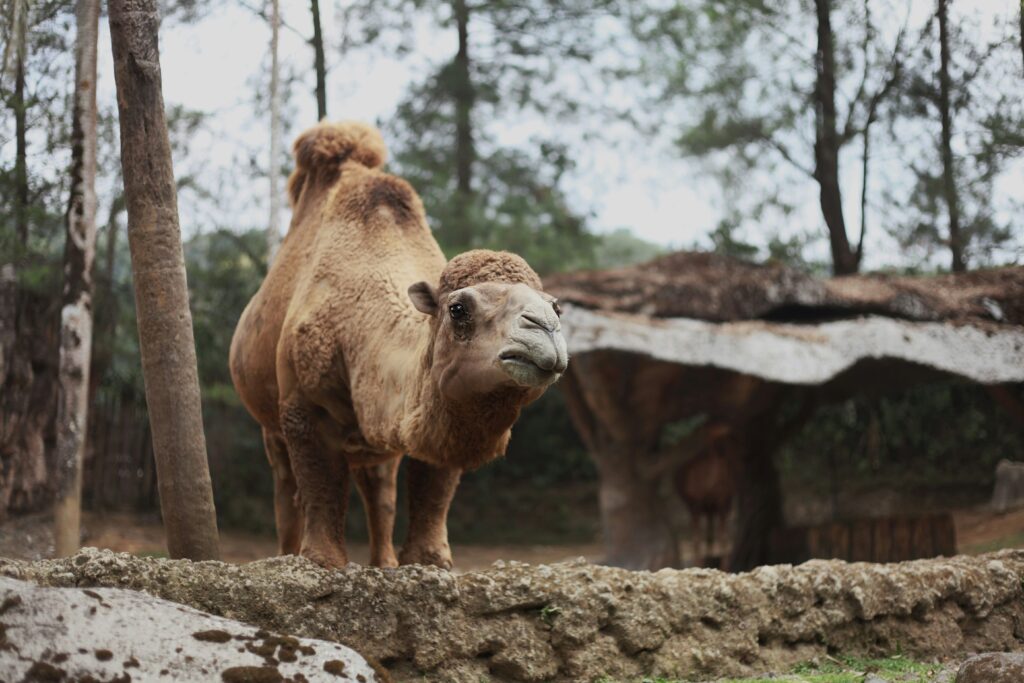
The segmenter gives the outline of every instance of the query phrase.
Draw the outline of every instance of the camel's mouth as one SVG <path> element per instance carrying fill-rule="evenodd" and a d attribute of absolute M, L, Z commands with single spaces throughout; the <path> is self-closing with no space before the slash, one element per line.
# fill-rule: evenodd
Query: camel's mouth
<path fill-rule="evenodd" d="M 557 358 L 553 359 L 546 358 L 538 360 L 521 350 L 507 350 L 500 353 L 498 359 L 503 369 L 517 384 L 534 387 L 550 384 L 559 378 L 564 369 L 564 365 L 559 364 Z M 549 363 L 551 367 L 543 367 Z"/>

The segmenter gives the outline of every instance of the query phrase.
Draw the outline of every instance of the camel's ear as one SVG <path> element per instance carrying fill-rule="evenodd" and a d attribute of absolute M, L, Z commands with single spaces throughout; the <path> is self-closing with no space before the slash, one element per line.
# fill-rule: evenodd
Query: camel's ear
<path fill-rule="evenodd" d="M 438 306 L 436 293 L 434 287 L 425 281 L 421 281 L 411 285 L 408 289 L 408 295 L 414 306 L 418 311 L 431 316 L 435 314 Z"/>

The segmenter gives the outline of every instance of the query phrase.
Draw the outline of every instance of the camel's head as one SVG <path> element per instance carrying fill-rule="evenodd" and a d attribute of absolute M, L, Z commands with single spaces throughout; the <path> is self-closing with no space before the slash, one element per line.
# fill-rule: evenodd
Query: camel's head
<path fill-rule="evenodd" d="M 522 258 L 511 253 L 475 250 L 457 256 L 448 263 L 436 288 L 429 283 L 420 282 L 409 287 L 409 295 L 417 310 L 432 317 L 433 343 L 431 358 L 432 373 L 443 395 L 458 400 L 468 400 L 506 387 L 526 389 L 532 400 L 558 379 L 567 367 L 568 355 L 559 320 L 559 309 L 553 297 L 543 292 L 540 279 Z"/>

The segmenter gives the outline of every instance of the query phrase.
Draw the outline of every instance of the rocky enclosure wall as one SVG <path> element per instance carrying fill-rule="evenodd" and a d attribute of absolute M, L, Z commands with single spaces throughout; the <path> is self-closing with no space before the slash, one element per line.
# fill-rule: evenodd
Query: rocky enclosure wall
<path fill-rule="evenodd" d="M 642 675 L 697 679 L 781 669 L 826 653 L 885 655 L 899 652 L 920 657 L 960 655 L 976 651 L 1024 649 L 1024 551 L 883 565 L 812 561 L 796 567 L 774 565 L 736 576 L 710 570 L 632 572 L 575 562 L 546 566 L 500 563 L 485 571 L 459 575 L 432 568 L 414 566 L 388 570 L 355 567 L 329 572 L 296 557 L 275 558 L 238 566 L 219 563 L 160 560 L 88 549 L 69 559 L 28 563 L 0 560 L 0 574 L 48 585 L 131 588 L 281 633 L 338 641 L 385 666 L 396 680 L 467 681 L 587 681 L 602 677 L 626 681 Z"/>

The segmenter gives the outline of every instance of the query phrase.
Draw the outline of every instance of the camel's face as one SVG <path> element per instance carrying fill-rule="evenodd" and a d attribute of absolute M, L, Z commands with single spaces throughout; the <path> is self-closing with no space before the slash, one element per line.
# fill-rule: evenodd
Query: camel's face
<path fill-rule="evenodd" d="M 537 395 L 560 377 L 567 367 L 568 356 L 554 297 L 523 284 L 483 283 L 456 290 L 437 300 L 432 288 L 422 282 L 410 288 L 410 296 L 418 309 L 436 317 L 433 359 L 433 373 L 443 394 L 458 401 L 490 393 L 505 386 L 531 389 Z"/>

